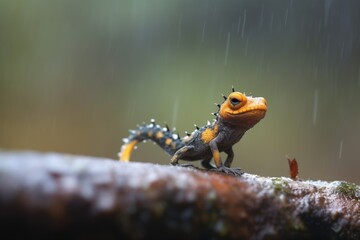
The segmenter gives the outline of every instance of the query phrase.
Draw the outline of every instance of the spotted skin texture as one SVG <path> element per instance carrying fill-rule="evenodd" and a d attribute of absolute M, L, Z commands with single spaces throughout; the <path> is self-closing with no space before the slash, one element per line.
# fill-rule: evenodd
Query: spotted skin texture
<path fill-rule="evenodd" d="M 153 119 L 150 124 L 139 125 L 137 130 L 131 130 L 129 137 L 124 139 L 124 143 L 119 154 L 121 161 L 127 162 L 136 144 L 148 140 L 155 142 L 171 156 L 171 165 L 179 165 L 179 160 L 194 161 L 201 160 L 202 167 L 234 175 L 242 175 L 241 169 L 234 169 L 230 167 L 234 157 L 232 146 L 240 140 L 246 131 L 250 129 L 264 117 L 267 110 L 266 100 L 261 97 L 257 97 L 247 96 L 242 93 L 233 91 L 226 98 L 224 95 L 224 102 L 219 106 L 219 110 L 214 114 L 216 117 L 213 122 L 195 130 L 190 134 L 182 138 L 176 133 L 170 130 L 168 126 L 163 128 L 156 124 Z M 227 157 L 224 163 L 222 162 L 220 152 L 225 152 Z M 213 158 L 215 166 L 210 163 Z"/>

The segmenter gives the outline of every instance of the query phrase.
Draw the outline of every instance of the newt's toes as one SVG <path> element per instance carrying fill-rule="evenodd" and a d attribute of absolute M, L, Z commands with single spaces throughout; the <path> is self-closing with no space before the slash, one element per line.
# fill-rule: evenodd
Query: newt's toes
<path fill-rule="evenodd" d="M 177 166 L 182 167 L 193 168 L 198 169 L 198 168 L 191 164 L 177 164 L 169 163 L 173 166 Z"/>
<path fill-rule="evenodd" d="M 235 176 L 242 176 L 244 172 L 242 172 L 240 168 L 229 168 L 227 167 L 223 166 L 221 167 L 213 170 L 215 170 L 215 171 L 224 173 Z"/>

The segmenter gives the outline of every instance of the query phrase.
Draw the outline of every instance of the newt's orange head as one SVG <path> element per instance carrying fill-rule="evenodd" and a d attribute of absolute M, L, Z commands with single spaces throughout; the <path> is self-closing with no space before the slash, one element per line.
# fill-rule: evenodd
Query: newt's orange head
<path fill-rule="evenodd" d="M 262 97 L 256 97 L 246 96 L 245 94 L 238 92 L 232 92 L 226 99 L 220 108 L 219 113 L 220 116 L 224 121 L 243 126 L 250 128 L 252 127 L 264 117 L 267 110 L 266 100 Z"/>

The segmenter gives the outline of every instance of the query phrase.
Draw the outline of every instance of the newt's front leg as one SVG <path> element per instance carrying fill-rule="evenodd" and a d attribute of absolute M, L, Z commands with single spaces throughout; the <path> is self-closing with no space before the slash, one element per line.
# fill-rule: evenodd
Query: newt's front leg
<path fill-rule="evenodd" d="M 244 173 L 239 169 L 231 169 L 230 166 L 232 161 L 233 155 L 232 149 L 228 152 L 228 158 L 226 162 L 225 161 L 226 165 L 224 166 L 221 159 L 220 153 L 218 149 L 217 143 L 222 141 L 222 135 L 219 135 L 211 141 L 209 143 L 210 148 L 212 152 L 214 161 L 216 166 L 216 171 L 223 172 L 227 174 L 231 174 L 235 176 L 240 176 Z M 232 151 L 232 155 L 231 153 Z"/>
<path fill-rule="evenodd" d="M 189 146 L 185 146 L 176 151 L 171 159 L 171 160 L 170 164 L 176 166 L 174 165 L 179 165 L 178 161 L 182 158 L 183 155 L 189 151 L 194 149 L 194 146 L 193 146 L 187 145 Z M 189 167 L 193 167 L 193 165 L 189 164 L 183 164 L 179 166 Z"/>
<path fill-rule="evenodd" d="M 227 154 L 227 159 L 226 159 L 224 164 L 225 166 L 230 168 L 234 157 L 234 153 L 232 147 L 229 148 L 229 149 L 224 152 Z"/>

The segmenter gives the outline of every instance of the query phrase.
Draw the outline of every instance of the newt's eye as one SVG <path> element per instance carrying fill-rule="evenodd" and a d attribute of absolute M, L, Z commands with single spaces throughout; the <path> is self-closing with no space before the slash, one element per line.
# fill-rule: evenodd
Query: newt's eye
<path fill-rule="evenodd" d="M 230 103 L 235 106 L 241 102 L 239 99 L 235 98 L 230 98 Z"/>

